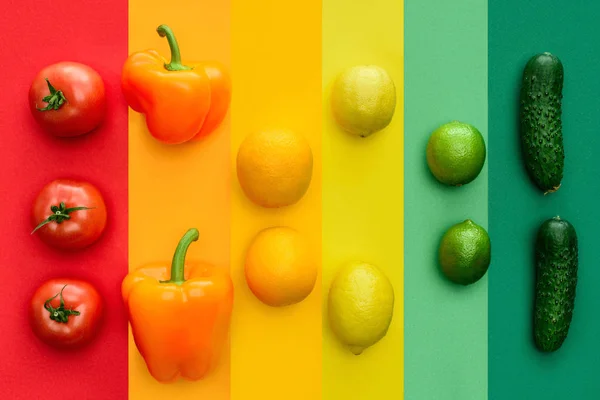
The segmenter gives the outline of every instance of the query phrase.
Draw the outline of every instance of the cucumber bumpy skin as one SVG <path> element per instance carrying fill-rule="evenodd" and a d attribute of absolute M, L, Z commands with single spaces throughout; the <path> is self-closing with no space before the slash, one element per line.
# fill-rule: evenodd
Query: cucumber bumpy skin
<path fill-rule="evenodd" d="M 572 319 L 575 302 L 578 268 L 578 241 L 575 229 L 569 222 L 558 217 L 554 217 L 545 221 L 539 228 L 535 245 L 535 267 L 536 271 L 534 311 L 534 338 L 536 347 L 543 352 L 552 352 L 558 350 L 566 339 Z"/>
<path fill-rule="evenodd" d="M 563 177 L 564 161 L 565 157 L 563 141 L 562 124 L 562 98 L 564 70 L 561 61 L 555 56 L 546 52 L 532 57 L 525 66 L 523 73 L 520 94 L 520 127 L 521 147 L 527 173 L 538 188 L 546 194 L 554 192 L 559 189 Z"/>

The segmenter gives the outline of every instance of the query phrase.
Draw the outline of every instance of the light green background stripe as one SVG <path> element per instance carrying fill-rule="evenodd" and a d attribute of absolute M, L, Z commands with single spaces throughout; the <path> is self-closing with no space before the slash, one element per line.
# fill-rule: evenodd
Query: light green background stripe
<path fill-rule="evenodd" d="M 488 119 L 487 104 L 487 0 L 406 0 L 405 7 L 405 400 L 487 400 L 488 368 L 488 281 L 486 276 L 476 284 L 466 287 L 451 284 L 444 279 L 437 266 L 437 249 L 441 236 L 449 226 L 468 218 L 488 229 L 488 185 L 487 162 L 480 176 L 470 184 L 459 188 L 444 187 L 431 176 L 426 163 L 425 150 L 429 134 L 438 126 L 453 119 L 472 123 L 482 132 L 487 141 Z"/>

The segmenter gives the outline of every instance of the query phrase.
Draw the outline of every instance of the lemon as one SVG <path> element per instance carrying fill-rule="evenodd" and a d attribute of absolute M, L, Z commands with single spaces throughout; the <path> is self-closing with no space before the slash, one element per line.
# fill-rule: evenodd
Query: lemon
<path fill-rule="evenodd" d="M 450 227 L 443 235 L 439 248 L 439 261 L 441 269 L 445 276 L 452 282 L 466 286 L 474 283 L 481 279 L 488 271 L 491 260 L 491 245 L 489 235 L 485 229 L 471 220 L 467 219 Z"/>
<path fill-rule="evenodd" d="M 333 85 L 331 99 L 331 108 L 336 121 L 346 132 L 362 137 L 366 137 L 387 127 L 390 123 L 394 115 L 396 103 L 396 92 L 395 85 L 387 71 L 376 65 L 360 65 L 348 68 L 339 74 Z"/>
<path fill-rule="evenodd" d="M 246 196 L 257 205 L 267 208 L 276 208 L 288 206 L 296 203 L 304 196 L 308 189 L 312 178 L 313 166 L 313 154 L 309 143 L 306 138 L 299 133 L 288 129 L 274 129 L 254 132 L 248 135 L 241 144 L 237 156 L 237 176 L 241 187 Z"/>
<path fill-rule="evenodd" d="M 467 184 L 474 180 L 481 173 L 486 157 L 486 147 L 484 139 L 479 130 L 470 124 L 458 121 L 452 121 L 441 126 L 432 132 L 427 145 L 426 154 L 427 162 L 430 170 L 437 180 L 445 184 L 453 186 L 459 186 Z"/>
<path fill-rule="evenodd" d="M 377 267 L 371 264 L 363 262 L 354 262 L 345 265 L 338 271 L 331 284 L 328 296 L 328 315 L 331 328 L 338 339 L 356 355 L 360 355 L 364 350 L 380 341 L 386 335 L 392 320 L 394 305 L 394 291 L 391 283 L 385 274 Z"/>
<path fill-rule="evenodd" d="M 312 291 L 316 282 L 318 271 L 318 264 L 315 255 L 306 238 L 293 228 L 282 226 L 277 226 L 264 229 L 255 236 L 247 252 L 245 262 L 245 275 L 248 286 L 254 295 L 265 304 L 274 307 L 288 306 L 303 301 Z"/>

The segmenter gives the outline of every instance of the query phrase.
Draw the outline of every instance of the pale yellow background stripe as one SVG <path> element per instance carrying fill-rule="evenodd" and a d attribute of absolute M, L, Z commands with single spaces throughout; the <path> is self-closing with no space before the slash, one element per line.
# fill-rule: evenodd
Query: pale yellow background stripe
<path fill-rule="evenodd" d="M 349 1 L 343 0 L 323 0 L 323 272 L 323 384 L 322 399 L 334 400 L 403 399 L 403 208 L 404 173 L 403 166 L 403 108 L 404 75 L 403 44 L 403 1 L 391 0 Z M 344 262 L 360 260 L 378 265 L 391 278 L 395 292 L 395 310 L 391 326 L 386 337 L 359 356 L 355 356 L 339 344 L 329 328 L 326 318 L 326 296 L 332 276 Z M 385 68 L 396 82 L 397 104 L 394 119 L 387 129 L 365 139 L 351 137 L 338 129 L 333 121 L 329 106 L 329 91 L 334 78 L 343 68 L 363 64 L 374 64 Z"/>

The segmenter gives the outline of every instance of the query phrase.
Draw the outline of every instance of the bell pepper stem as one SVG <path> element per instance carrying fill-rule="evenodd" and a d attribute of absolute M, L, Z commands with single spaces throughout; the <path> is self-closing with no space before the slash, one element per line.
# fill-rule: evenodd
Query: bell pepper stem
<path fill-rule="evenodd" d="M 171 278 L 167 281 L 160 281 L 163 283 L 174 283 L 179 285 L 185 282 L 184 272 L 185 262 L 187 251 L 191 243 L 198 240 L 199 236 L 198 230 L 194 228 L 188 230 L 180 240 L 173 256 L 171 267 Z"/>
<path fill-rule="evenodd" d="M 172 71 L 177 71 L 190 70 L 193 68 L 183 65 L 181 61 L 180 49 L 178 43 L 172 30 L 168 25 L 162 24 L 157 28 L 157 32 L 160 37 L 166 37 L 170 48 L 171 54 L 171 59 L 170 63 L 164 65 L 165 69 Z"/>

